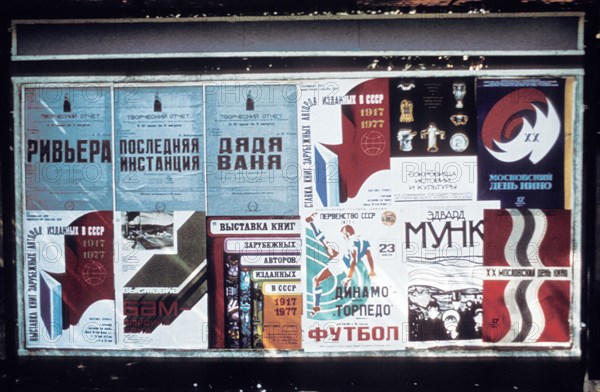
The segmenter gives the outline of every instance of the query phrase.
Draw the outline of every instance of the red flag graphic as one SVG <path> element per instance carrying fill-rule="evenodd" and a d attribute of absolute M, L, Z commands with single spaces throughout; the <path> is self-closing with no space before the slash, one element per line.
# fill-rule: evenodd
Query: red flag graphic
<path fill-rule="evenodd" d="M 343 145 L 325 145 L 338 156 L 340 191 L 340 202 L 345 202 L 349 198 L 355 197 L 363 184 L 373 173 L 390 168 L 390 146 L 389 101 L 389 88 L 387 79 L 374 79 L 360 84 L 348 92 L 347 96 L 356 96 L 356 104 L 342 105 L 342 127 Z"/>
<path fill-rule="evenodd" d="M 62 284 L 63 318 L 63 327 L 70 325 L 77 325 L 82 315 L 90 305 L 100 300 L 114 300 L 113 239 L 113 211 L 98 211 L 83 215 L 71 223 L 70 227 L 77 228 L 78 235 L 65 235 L 65 273 L 51 275 Z"/>
<path fill-rule="evenodd" d="M 515 209 L 505 210 L 486 210 L 484 214 L 484 265 L 487 269 L 487 277 L 483 285 L 483 341 L 505 343 L 570 342 L 570 322 L 571 282 L 569 278 L 571 272 L 571 236 L 570 231 L 571 215 L 569 210 Z"/>

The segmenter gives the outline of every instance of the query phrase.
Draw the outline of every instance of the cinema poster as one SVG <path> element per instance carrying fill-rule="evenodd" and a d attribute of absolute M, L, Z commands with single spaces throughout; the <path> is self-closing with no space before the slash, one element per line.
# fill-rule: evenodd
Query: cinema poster
<path fill-rule="evenodd" d="M 296 115 L 297 93 L 295 84 L 275 84 L 238 83 L 234 84 L 205 84 L 206 106 L 206 172 L 208 207 L 208 214 L 212 216 L 240 216 L 297 215 L 298 191 L 297 139 L 297 126 Z"/>
<path fill-rule="evenodd" d="M 112 179 L 113 154 L 111 144 L 112 121 L 111 106 L 111 90 L 106 87 L 93 86 L 77 87 L 54 87 L 24 88 L 23 103 L 23 159 L 25 188 L 23 193 L 27 210 L 53 211 L 76 210 L 111 210 L 113 202 Z"/>
<path fill-rule="evenodd" d="M 113 250 L 113 211 L 34 211 L 25 212 L 23 233 L 24 273 L 25 340 L 28 348 L 87 348 L 108 349 L 115 348 L 118 342 L 117 331 L 118 320 L 115 304 Z"/>
<path fill-rule="evenodd" d="M 203 97 L 202 86 L 158 87 L 133 87 L 129 86 L 115 89 L 115 135 L 116 209 L 120 211 L 164 211 L 185 210 L 189 211 L 204 210 L 204 188 Z"/>
<path fill-rule="evenodd" d="M 538 79 L 478 79 L 476 88 L 479 141 L 478 146 L 478 162 L 479 198 L 483 200 L 502 200 L 502 208 L 545 208 L 554 209 L 571 208 L 565 195 L 570 195 L 571 152 L 572 120 L 573 106 L 572 94 L 573 80 L 566 78 L 540 78 Z"/>
<path fill-rule="evenodd" d="M 573 270 L 571 256 L 571 210 L 535 209 L 498 209 L 485 211 L 484 264 L 486 272 L 483 291 L 483 315 L 484 329 L 483 340 L 497 345 L 520 346 L 569 346 L 571 342 L 571 314 Z"/>

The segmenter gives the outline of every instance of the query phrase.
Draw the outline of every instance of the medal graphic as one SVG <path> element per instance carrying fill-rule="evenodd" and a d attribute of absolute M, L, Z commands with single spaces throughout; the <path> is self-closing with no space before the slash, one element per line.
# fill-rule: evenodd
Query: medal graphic
<path fill-rule="evenodd" d="M 438 144 L 437 146 L 438 136 L 441 140 L 445 140 L 445 136 L 446 132 L 442 130 L 438 129 L 435 123 L 430 123 L 426 129 L 421 130 L 420 135 L 421 139 L 427 139 L 427 152 L 435 153 L 439 151 Z"/>
<path fill-rule="evenodd" d="M 400 151 L 408 152 L 413 150 L 412 139 L 417 136 L 417 132 L 410 129 L 400 129 L 397 133 L 397 139 L 399 143 L 399 147 Z"/>
<path fill-rule="evenodd" d="M 458 152 L 463 152 L 468 148 L 469 144 L 469 139 L 466 134 L 462 133 L 459 132 L 452 135 L 449 141 L 449 144 L 453 151 Z"/>
<path fill-rule="evenodd" d="M 397 219 L 397 218 L 396 214 L 392 211 L 388 210 L 382 213 L 381 219 L 382 223 L 386 226 L 392 226 L 396 223 Z"/>
<path fill-rule="evenodd" d="M 463 100 L 466 94 L 466 84 L 464 83 L 459 83 L 457 82 L 452 84 L 453 94 L 457 102 L 455 106 L 457 109 L 461 109 L 464 107 L 463 102 Z"/>
<path fill-rule="evenodd" d="M 259 211 L 259 207 L 258 203 L 254 201 L 250 201 L 247 205 L 247 211 L 253 212 L 257 212 Z"/>
<path fill-rule="evenodd" d="M 409 100 L 406 99 L 401 101 L 400 106 L 400 112 L 401 114 L 399 120 L 400 123 L 409 123 L 414 121 L 413 112 L 413 103 Z"/>

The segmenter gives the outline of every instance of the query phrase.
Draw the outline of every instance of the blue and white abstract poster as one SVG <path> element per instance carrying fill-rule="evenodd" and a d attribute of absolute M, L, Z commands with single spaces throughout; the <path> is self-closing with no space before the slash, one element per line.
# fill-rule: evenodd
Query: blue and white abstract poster
<path fill-rule="evenodd" d="M 25 198 L 27 210 L 79 210 L 83 211 L 96 210 L 111 210 L 113 205 L 112 189 L 111 110 L 111 96 L 109 88 L 94 86 L 74 87 L 53 85 L 48 87 L 30 88 L 25 89 L 23 121 L 24 141 Z"/>
<path fill-rule="evenodd" d="M 297 102 L 296 86 L 292 84 L 237 84 L 206 85 L 207 169 L 208 216 L 298 215 L 298 183 L 296 106 Z"/>
<path fill-rule="evenodd" d="M 178 210 L 203 211 L 205 203 L 203 173 L 203 105 L 202 88 L 182 86 L 170 87 L 136 87 L 129 86 L 115 89 L 115 133 L 116 209 L 120 211 L 171 211 Z"/>

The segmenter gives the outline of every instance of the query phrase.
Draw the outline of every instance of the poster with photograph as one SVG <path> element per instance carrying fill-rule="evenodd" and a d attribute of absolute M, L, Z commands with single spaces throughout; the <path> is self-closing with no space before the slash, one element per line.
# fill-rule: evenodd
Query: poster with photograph
<path fill-rule="evenodd" d="M 207 270 L 205 238 L 205 212 L 157 211 L 151 212 L 127 211 L 116 213 L 115 225 L 116 229 L 115 238 L 119 251 L 115 261 L 117 308 L 120 312 L 119 323 L 123 349 L 158 348 L 199 349 L 207 348 Z"/>
<path fill-rule="evenodd" d="M 238 84 L 209 84 L 205 86 L 206 104 L 206 175 L 209 216 L 233 216 L 298 215 L 298 190 L 296 96 L 296 86 L 292 84 L 258 84 L 254 83 Z"/>
<path fill-rule="evenodd" d="M 477 128 L 475 106 L 474 84 L 472 78 L 429 77 L 431 78 L 390 79 L 390 116 L 392 128 L 390 140 L 391 146 L 391 156 L 396 158 L 450 156 L 455 157 L 476 155 L 477 143 Z"/>
<path fill-rule="evenodd" d="M 130 86 L 115 89 L 115 133 L 116 209 L 120 211 L 167 211 L 182 210 L 193 211 L 204 210 L 204 187 L 203 98 L 201 86 L 185 87 L 148 87 Z"/>
<path fill-rule="evenodd" d="M 119 250 L 116 275 L 117 304 L 121 317 L 121 341 L 124 348 L 166 348 L 199 349 L 207 347 L 205 220 L 204 137 L 204 106 L 202 86 L 125 86 L 115 89 L 116 208 L 115 219 L 115 241 Z"/>
<path fill-rule="evenodd" d="M 482 221 L 484 208 L 498 208 L 498 202 L 476 202 L 477 180 L 475 101 L 473 80 L 446 78 L 418 78 L 414 80 L 390 79 L 315 81 L 300 85 L 303 102 L 299 110 L 302 175 L 301 208 L 304 242 L 305 314 L 303 319 L 305 351 L 348 351 L 393 350 L 431 345 L 425 341 L 480 340 L 481 323 L 475 328 L 475 310 L 481 317 L 482 285 Z M 436 301 L 439 323 L 454 324 L 461 336 L 444 327 L 433 340 L 423 331 L 429 328 L 428 303 Z M 452 306 L 452 297 L 459 299 Z"/>
<path fill-rule="evenodd" d="M 477 180 L 477 128 L 473 79 L 468 78 L 437 78 L 390 79 L 391 171 L 393 198 L 394 202 L 407 201 L 476 200 Z"/>
<path fill-rule="evenodd" d="M 402 259 L 407 263 L 408 273 L 408 339 L 412 347 L 424 347 L 434 345 L 456 345 L 481 344 L 483 319 L 482 311 L 484 270 L 483 265 L 484 243 L 484 210 L 499 207 L 498 201 L 474 202 L 399 203 L 397 213 L 404 226 L 402 249 Z"/>
<path fill-rule="evenodd" d="M 77 87 L 47 87 L 24 89 L 23 125 L 23 145 L 25 189 L 23 193 L 27 210 L 59 211 L 70 210 L 88 211 L 93 210 L 111 210 L 113 206 L 112 177 L 113 155 L 111 144 L 111 93 L 109 88 L 95 86 Z"/>

